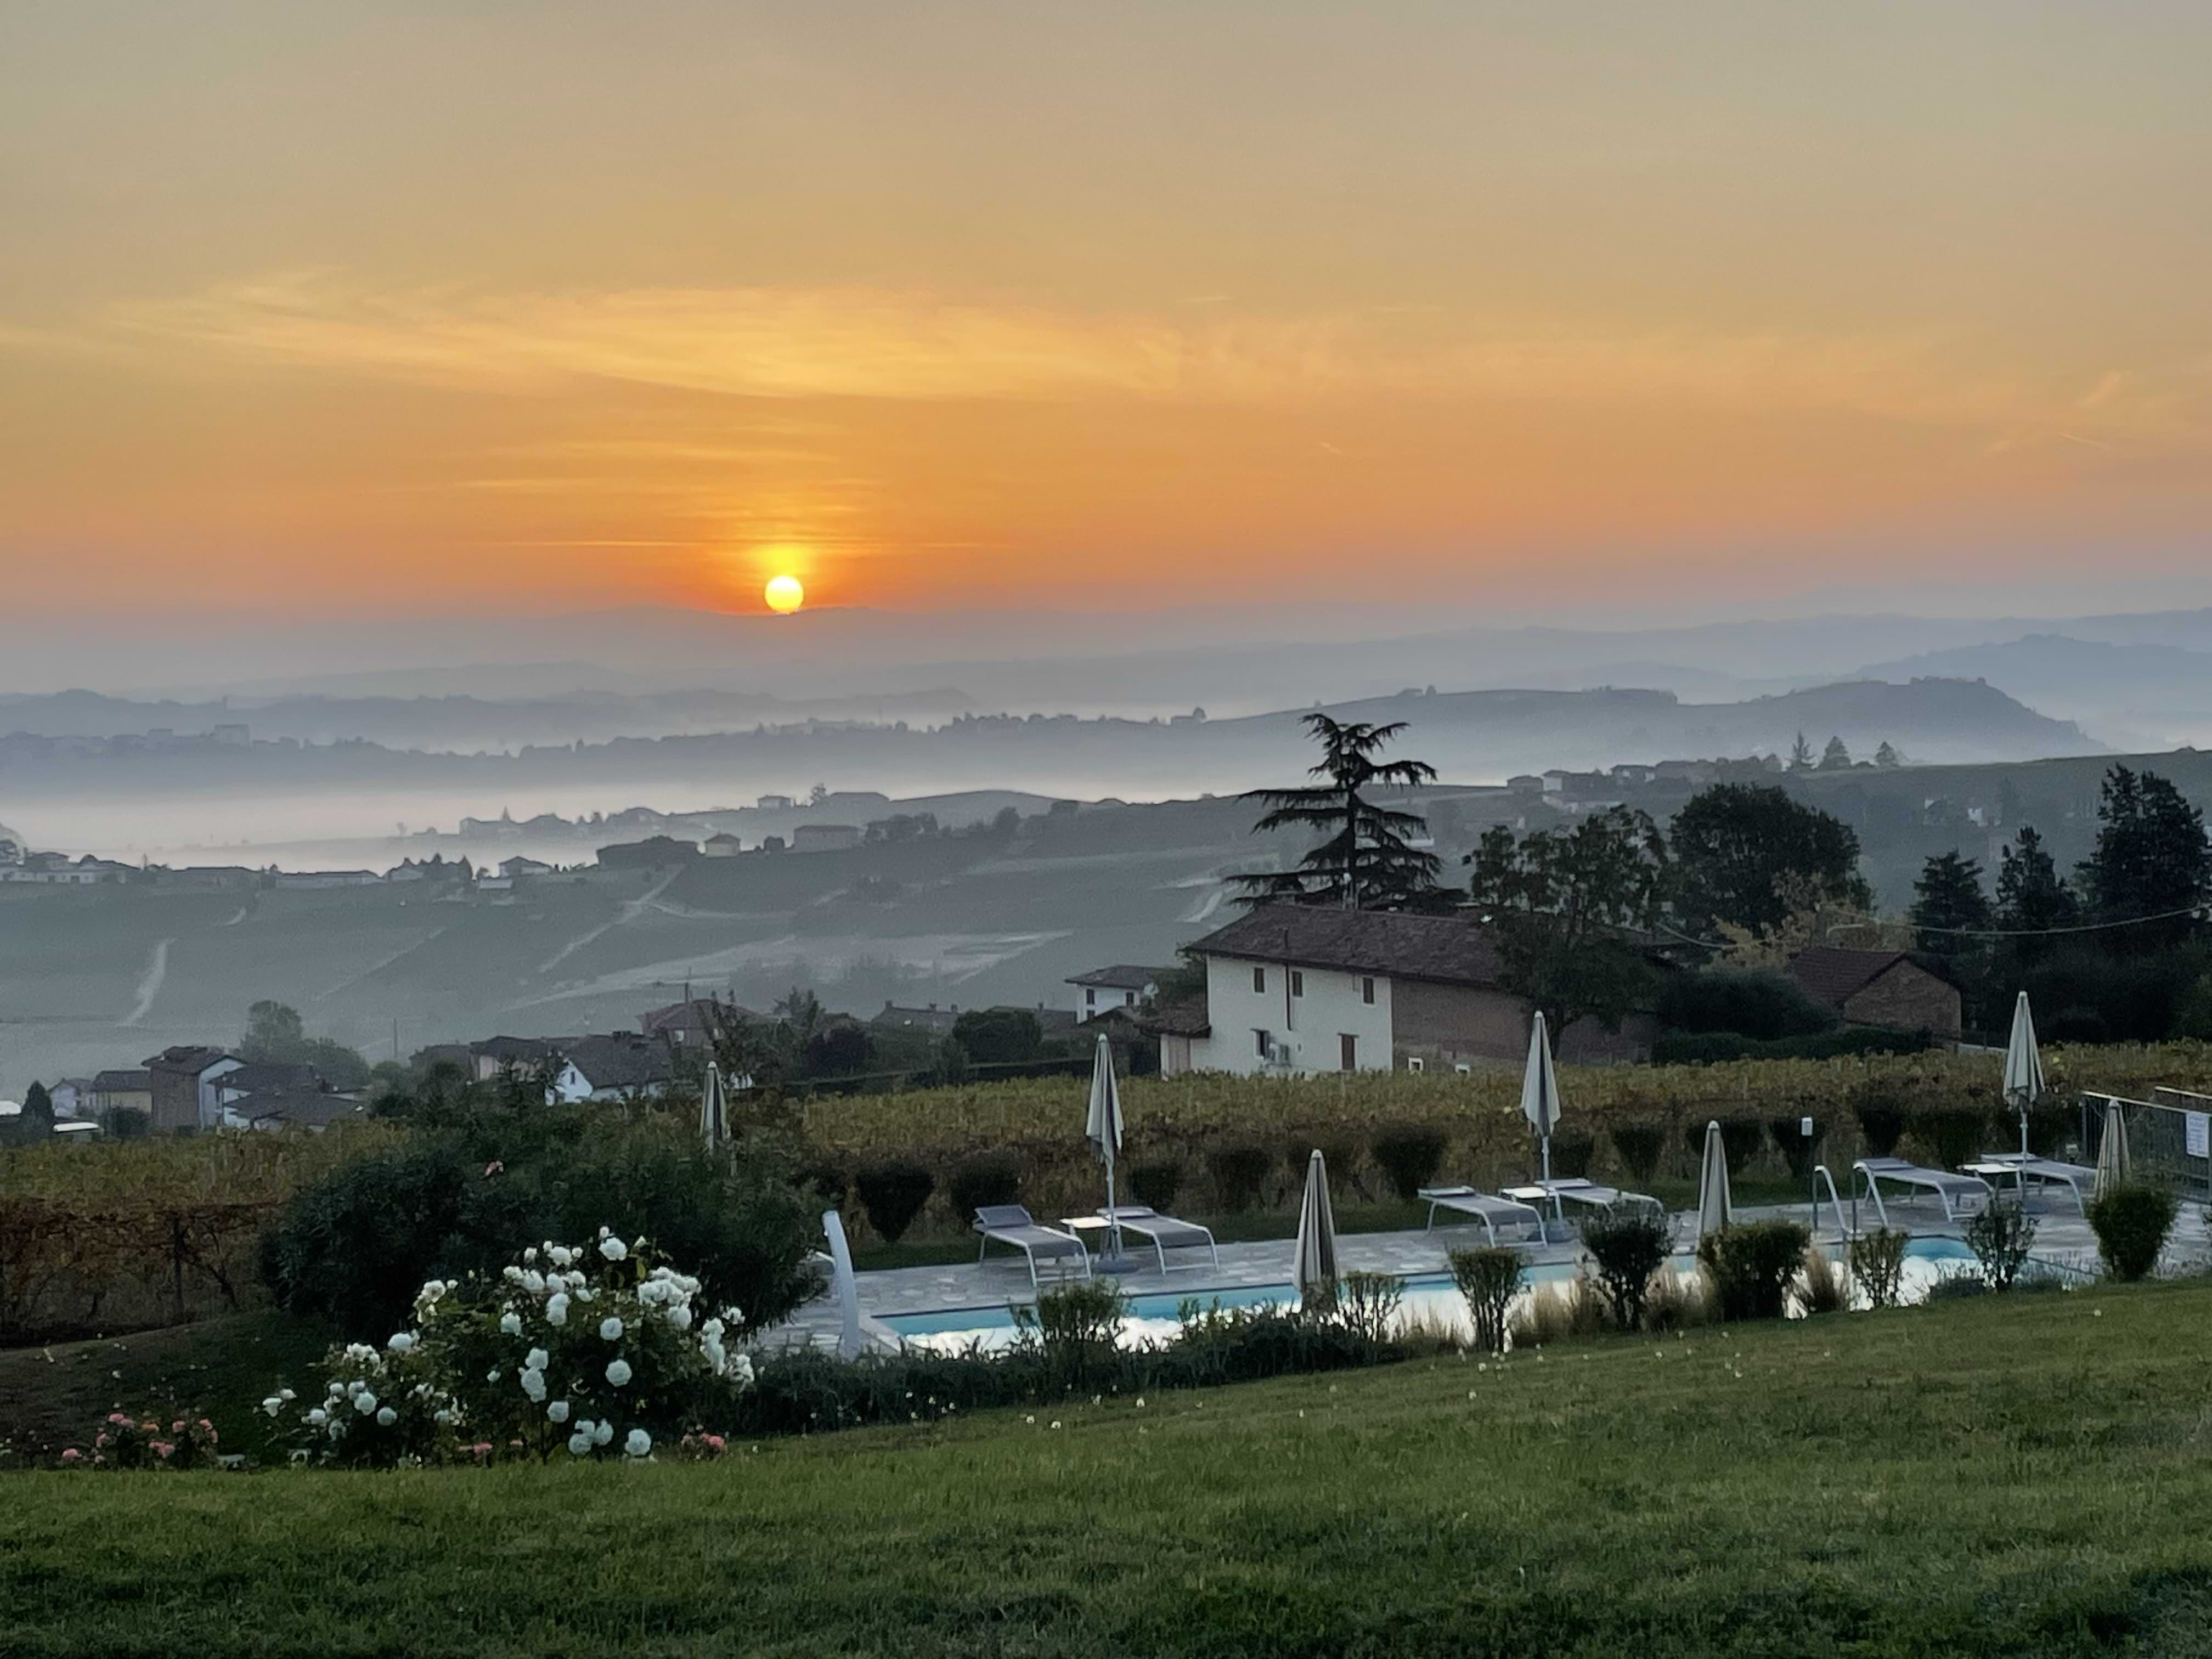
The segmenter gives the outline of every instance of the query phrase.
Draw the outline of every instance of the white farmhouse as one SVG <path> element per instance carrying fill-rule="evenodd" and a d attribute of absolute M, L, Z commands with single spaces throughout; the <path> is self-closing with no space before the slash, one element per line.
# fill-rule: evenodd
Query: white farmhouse
<path fill-rule="evenodd" d="M 1501 987 L 1502 963 L 1485 929 L 1470 919 L 1282 905 L 1261 907 L 1188 947 L 1206 963 L 1207 983 L 1204 1008 L 1164 1008 L 1146 1024 L 1161 1037 L 1163 1074 L 1207 1070 L 1247 1074 L 1471 1068 L 1479 1064 L 1518 1064 L 1525 1058 L 1531 1005 Z M 1638 1012 L 1612 1033 L 1589 1019 L 1575 1023 L 1561 1037 L 1561 1059 L 1592 1064 L 1648 1058 L 1656 1022 Z"/>
<path fill-rule="evenodd" d="M 1115 1008 L 1133 1008 L 1154 996 L 1162 969 L 1127 964 L 1117 964 L 1075 975 L 1065 981 L 1073 988 L 1073 1012 L 1079 1020 L 1089 1018 Z"/>

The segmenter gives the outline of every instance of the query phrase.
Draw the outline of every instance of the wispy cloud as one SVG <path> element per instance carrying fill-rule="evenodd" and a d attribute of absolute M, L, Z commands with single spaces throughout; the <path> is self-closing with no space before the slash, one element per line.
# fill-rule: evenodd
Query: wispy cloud
<path fill-rule="evenodd" d="M 1522 327 L 1499 332 L 1464 317 L 1425 313 L 1417 325 L 1366 311 L 1303 317 L 1182 313 L 1173 319 L 960 301 L 873 289 L 657 289 L 492 295 L 445 289 L 380 291 L 332 271 L 289 272 L 110 307 L 88 331 L 97 339 L 324 372 L 391 377 L 490 393 L 533 393 L 596 380 L 759 399 L 1010 400 L 1121 398 L 1267 404 L 1374 396 L 1648 404 L 1761 413 L 1829 411 L 1979 430 L 1990 453 L 2066 434 L 2204 441 L 2209 386 L 2200 374 L 2106 374 L 2089 392 L 2008 376 L 1955 341 L 1940 337 L 1676 331 L 1631 334 Z"/>

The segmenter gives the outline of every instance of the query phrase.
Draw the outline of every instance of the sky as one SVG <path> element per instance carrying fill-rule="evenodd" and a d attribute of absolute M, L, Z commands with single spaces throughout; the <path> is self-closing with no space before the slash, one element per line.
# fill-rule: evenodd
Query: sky
<path fill-rule="evenodd" d="M 1626 4 L 962 3 L 144 3 L 27 0 L 0 15 L 0 557 L 18 628 L 84 612 L 387 614 L 496 601 L 512 615 L 651 604 L 757 611 L 769 575 L 799 574 L 812 604 L 928 611 L 1297 606 L 1506 617 L 1880 605 L 2212 603 L 2212 7 L 2175 3 Z"/>

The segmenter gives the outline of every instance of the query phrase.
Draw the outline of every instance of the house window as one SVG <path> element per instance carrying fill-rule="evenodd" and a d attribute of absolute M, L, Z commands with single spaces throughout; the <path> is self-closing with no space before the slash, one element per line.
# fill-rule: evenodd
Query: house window
<path fill-rule="evenodd" d="M 1361 981 L 1362 1003 L 1370 1006 L 1375 1005 L 1376 1000 L 1376 981 L 1372 976 L 1364 976 Z"/>
<path fill-rule="evenodd" d="M 1255 1028 L 1254 1031 L 1255 1056 L 1263 1060 L 1268 1057 L 1271 1047 L 1270 1034 L 1266 1029 Z"/>
<path fill-rule="evenodd" d="M 1418 1073 L 1425 1071 L 1425 1061 L 1420 1056 L 1409 1056 L 1407 1064 L 1408 1072 Z"/>
<path fill-rule="evenodd" d="M 1340 1069 L 1349 1072 L 1357 1070 L 1357 1038 L 1354 1034 L 1344 1033 L 1340 1035 Z"/>
<path fill-rule="evenodd" d="M 1086 988 L 1085 994 L 1085 1009 L 1096 1008 L 1096 991 L 1092 988 Z"/>
<path fill-rule="evenodd" d="M 1304 994 L 1303 972 L 1294 969 L 1290 972 L 1290 985 L 1291 994 L 1293 998 L 1301 998 Z"/>
<path fill-rule="evenodd" d="M 1133 991 L 1127 991 L 1124 997 L 1124 1006 L 1134 1006 L 1136 1000 L 1136 994 Z"/>
<path fill-rule="evenodd" d="M 1266 970 L 1261 967 L 1255 967 L 1252 970 L 1252 987 L 1255 994 L 1264 994 L 1266 990 Z"/>

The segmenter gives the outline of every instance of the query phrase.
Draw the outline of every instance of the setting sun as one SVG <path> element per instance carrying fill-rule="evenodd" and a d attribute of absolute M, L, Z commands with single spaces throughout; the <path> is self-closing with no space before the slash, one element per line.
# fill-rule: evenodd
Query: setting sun
<path fill-rule="evenodd" d="M 765 601 L 771 610 L 781 614 L 788 614 L 798 611 L 804 603 L 804 587 L 796 577 L 787 574 L 775 576 L 767 583 L 764 592 Z"/>

